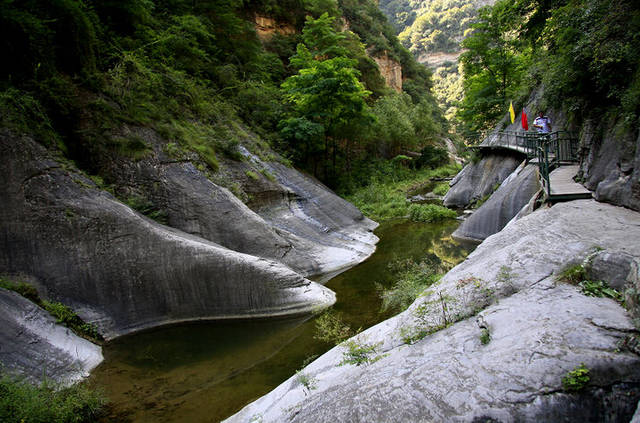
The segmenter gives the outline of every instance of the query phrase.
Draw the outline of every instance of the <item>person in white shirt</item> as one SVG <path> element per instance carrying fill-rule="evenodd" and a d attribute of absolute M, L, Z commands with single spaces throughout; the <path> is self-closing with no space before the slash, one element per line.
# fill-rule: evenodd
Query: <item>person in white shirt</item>
<path fill-rule="evenodd" d="M 537 128 L 538 133 L 547 133 L 551 132 L 551 120 L 548 116 L 544 116 L 544 112 L 540 111 L 535 119 L 533 123 L 533 127 Z"/>

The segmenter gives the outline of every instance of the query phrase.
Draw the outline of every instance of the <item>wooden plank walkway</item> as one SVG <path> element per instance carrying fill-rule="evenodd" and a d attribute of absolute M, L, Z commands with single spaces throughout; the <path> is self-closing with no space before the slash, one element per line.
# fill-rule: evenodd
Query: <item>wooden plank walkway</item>
<path fill-rule="evenodd" d="M 551 172 L 549 176 L 551 191 L 548 200 L 551 201 L 562 201 L 587 198 L 592 198 L 592 193 L 582 185 L 574 181 L 573 178 L 577 173 L 579 169 L 579 165 L 563 165 Z"/>

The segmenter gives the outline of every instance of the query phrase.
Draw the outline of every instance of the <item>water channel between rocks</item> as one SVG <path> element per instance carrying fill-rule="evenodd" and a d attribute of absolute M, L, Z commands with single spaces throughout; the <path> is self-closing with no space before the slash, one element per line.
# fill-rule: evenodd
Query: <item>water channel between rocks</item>
<path fill-rule="evenodd" d="M 91 382 L 102 389 L 113 405 L 105 421 L 134 422 L 138 423 L 165 422 L 197 423 L 217 422 L 233 414 L 245 405 L 270 391 L 294 374 L 308 357 L 324 353 L 332 346 L 314 339 L 315 326 L 313 319 L 307 318 L 205 322 L 164 327 L 120 338 L 104 346 L 105 361 L 92 373 Z M 424 224 L 401 221 L 385 222 L 376 231 L 380 241 L 374 254 L 366 261 L 331 279 L 326 285 L 337 293 L 336 309 L 352 328 L 367 328 L 389 317 L 379 312 L 381 303 L 375 288 L 376 282 L 388 288 L 394 281 L 387 264 L 397 259 L 419 260 L 432 255 L 452 265 L 462 261 L 475 246 L 455 242 L 450 235 L 458 226 L 458 222 Z"/>

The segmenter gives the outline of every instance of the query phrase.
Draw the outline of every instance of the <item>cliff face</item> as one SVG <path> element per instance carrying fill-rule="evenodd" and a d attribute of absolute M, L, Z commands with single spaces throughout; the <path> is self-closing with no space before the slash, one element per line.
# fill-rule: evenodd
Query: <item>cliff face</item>
<path fill-rule="evenodd" d="M 380 56 L 371 56 L 376 63 L 387 85 L 388 86 L 398 92 L 402 92 L 402 67 L 400 63 L 389 57 L 387 52 L 384 52 L 384 54 Z"/>
<path fill-rule="evenodd" d="M 291 25 L 280 23 L 270 17 L 256 14 L 254 18 L 256 34 L 261 41 L 268 41 L 274 34 L 289 35 L 296 33 L 296 29 Z"/>

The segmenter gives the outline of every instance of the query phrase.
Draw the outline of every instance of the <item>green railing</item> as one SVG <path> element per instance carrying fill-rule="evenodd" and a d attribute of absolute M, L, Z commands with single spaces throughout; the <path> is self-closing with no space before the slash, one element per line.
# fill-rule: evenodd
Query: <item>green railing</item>
<path fill-rule="evenodd" d="M 525 154 L 529 160 L 533 159 L 537 159 L 541 181 L 546 194 L 549 195 L 551 191 L 549 175 L 552 170 L 565 163 L 577 162 L 579 160 L 578 155 L 578 139 L 576 135 L 567 131 L 557 131 L 543 134 L 534 132 L 512 131 L 505 131 L 492 134 L 488 139 L 486 144 L 479 146 L 489 148 L 504 148 L 519 151 Z"/>

